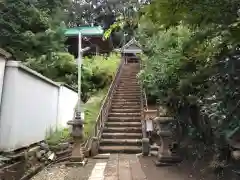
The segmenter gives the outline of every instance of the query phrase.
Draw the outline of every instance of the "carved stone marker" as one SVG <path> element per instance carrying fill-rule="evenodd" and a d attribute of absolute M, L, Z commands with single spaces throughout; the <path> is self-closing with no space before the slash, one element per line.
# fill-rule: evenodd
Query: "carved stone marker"
<path fill-rule="evenodd" d="M 172 128 L 171 124 L 175 122 L 174 118 L 172 117 L 156 117 L 154 120 L 158 127 L 157 128 L 157 134 L 159 135 L 161 143 L 160 141 L 160 145 L 161 144 L 158 150 L 158 152 L 156 164 L 157 166 L 170 165 L 175 164 L 181 162 L 181 159 L 179 155 L 178 154 L 178 149 L 177 151 L 178 145 L 179 144 L 175 143 L 174 131 Z"/>
<path fill-rule="evenodd" d="M 147 137 L 143 138 L 142 141 L 142 154 L 145 156 L 149 155 L 150 151 L 150 147 L 152 135 L 153 129 L 153 122 L 152 122 L 157 113 L 157 110 L 144 110 L 143 115 L 144 113 L 144 119 L 146 134 Z"/>
<path fill-rule="evenodd" d="M 76 119 L 67 122 L 67 124 L 72 126 L 72 132 L 71 134 L 73 138 L 74 142 L 72 153 L 71 157 L 70 158 L 70 162 L 66 165 L 85 165 L 86 163 L 86 158 L 85 160 L 83 149 L 81 143 L 82 143 L 83 135 L 83 120 L 82 122 L 81 117 L 78 118 L 80 119 L 74 118 Z"/>

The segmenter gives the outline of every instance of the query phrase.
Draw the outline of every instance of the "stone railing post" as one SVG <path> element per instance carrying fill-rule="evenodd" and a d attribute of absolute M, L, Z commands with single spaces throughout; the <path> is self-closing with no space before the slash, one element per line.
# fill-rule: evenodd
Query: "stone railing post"
<path fill-rule="evenodd" d="M 178 149 L 178 144 L 174 143 L 175 142 L 173 129 L 171 127 L 171 123 L 175 123 L 173 122 L 175 121 L 173 117 L 156 117 L 154 120 L 157 126 L 157 133 L 160 138 L 160 144 L 161 144 L 158 150 L 158 152 L 156 164 L 157 166 L 170 165 L 175 164 L 181 162 L 181 159 L 178 154 L 177 147 Z"/>

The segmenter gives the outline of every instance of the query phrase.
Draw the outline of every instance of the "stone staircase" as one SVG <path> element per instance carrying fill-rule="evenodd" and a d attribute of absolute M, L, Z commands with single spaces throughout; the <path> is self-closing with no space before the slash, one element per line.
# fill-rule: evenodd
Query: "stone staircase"
<path fill-rule="evenodd" d="M 100 143 L 99 152 L 102 153 L 140 153 L 142 148 L 141 146 L 142 142 L 141 114 L 140 98 L 141 94 L 140 90 L 140 86 L 137 81 L 136 75 L 139 71 L 139 63 L 129 63 L 124 65 L 120 79 L 119 84 L 113 96 L 111 109 L 110 109 L 107 121 L 105 122 L 105 126 L 102 135 Z"/>

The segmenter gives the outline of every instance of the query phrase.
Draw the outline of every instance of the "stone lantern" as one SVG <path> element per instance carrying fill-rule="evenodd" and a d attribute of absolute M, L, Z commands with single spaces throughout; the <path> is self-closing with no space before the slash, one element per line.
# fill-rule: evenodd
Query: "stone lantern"
<path fill-rule="evenodd" d="M 81 165 L 85 165 L 87 159 L 85 159 L 83 150 L 82 146 L 83 132 L 83 128 L 84 122 L 81 116 L 81 113 L 76 113 L 74 120 L 71 120 L 67 122 L 67 124 L 72 126 L 72 130 L 71 134 L 73 138 L 74 143 L 72 153 L 69 164 Z"/>
<path fill-rule="evenodd" d="M 175 164 L 181 162 L 181 159 L 179 155 L 178 154 L 178 143 L 176 143 L 174 135 L 176 135 L 173 133 L 175 133 L 172 127 L 172 124 L 174 124 L 176 120 L 175 121 L 173 117 L 155 117 L 154 120 L 157 126 L 157 133 L 160 138 L 160 143 L 158 144 L 161 144 L 158 150 L 156 165 L 158 166 L 169 165 Z"/>

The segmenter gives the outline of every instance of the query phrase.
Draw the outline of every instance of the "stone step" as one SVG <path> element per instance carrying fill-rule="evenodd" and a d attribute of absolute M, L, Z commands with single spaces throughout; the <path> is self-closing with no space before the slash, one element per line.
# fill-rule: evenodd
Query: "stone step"
<path fill-rule="evenodd" d="M 136 74 L 131 74 L 133 75 L 125 75 L 121 76 L 119 80 L 125 80 L 123 81 L 128 80 L 134 80 L 138 81 L 137 76 Z"/>
<path fill-rule="evenodd" d="M 117 97 L 135 97 L 140 98 L 141 97 L 141 93 L 114 93 L 114 96 Z"/>
<path fill-rule="evenodd" d="M 133 91 L 136 90 L 134 91 L 139 90 L 140 92 L 140 86 L 124 85 L 126 86 L 122 85 L 120 86 L 118 86 L 117 89 L 121 91 L 125 90 L 129 90 L 129 89 Z"/>
<path fill-rule="evenodd" d="M 132 109 L 120 108 L 122 109 L 116 108 L 112 108 L 111 111 L 113 113 L 137 113 L 141 112 L 141 109 L 139 108 Z"/>
<path fill-rule="evenodd" d="M 131 77 L 125 78 L 121 77 L 119 80 L 120 84 L 122 82 L 126 83 L 125 82 L 129 83 L 130 82 L 138 83 L 140 81 L 135 77 Z"/>
<path fill-rule="evenodd" d="M 140 89 L 140 87 L 139 87 L 132 89 L 119 87 L 116 89 L 116 92 L 125 92 L 123 93 L 128 92 L 128 93 L 135 92 L 141 92 Z"/>
<path fill-rule="evenodd" d="M 130 102 L 122 101 L 116 101 L 114 102 L 113 100 L 112 105 L 112 106 L 119 105 L 124 105 L 135 106 L 140 105 L 140 101 L 136 102 L 138 101 L 134 102 Z"/>
<path fill-rule="evenodd" d="M 120 116 L 122 117 L 116 116 L 110 116 L 110 114 L 108 117 L 108 121 L 120 121 L 118 122 L 127 121 L 132 121 L 136 122 L 137 121 L 141 121 L 141 116 Z"/>
<path fill-rule="evenodd" d="M 133 97 L 129 96 L 114 96 L 113 99 L 114 101 L 118 100 L 122 101 L 126 100 L 124 101 L 139 101 L 140 99 L 140 97 L 135 97 L 131 96 Z"/>
<path fill-rule="evenodd" d="M 104 133 L 106 132 L 102 133 L 102 139 L 137 139 L 135 138 L 140 139 L 142 138 L 142 133 Z"/>
<path fill-rule="evenodd" d="M 127 84 L 121 83 L 123 84 L 119 84 L 118 87 L 119 88 L 131 87 L 132 88 L 140 88 L 140 85 L 138 84 Z"/>
<path fill-rule="evenodd" d="M 134 127 L 117 127 L 115 128 L 104 128 L 103 131 L 105 133 L 114 133 L 112 132 L 119 133 L 125 133 L 129 132 L 134 133 L 141 133 L 142 131 L 141 127 L 138 128 Z"/>
<path fill-rule="evenodd" d="M 140 139 L 101 139 L 100 143 L 100 147 L 102 145 L 114 146 L 116 145 L 120 145 L 135 146 L 141 146 L 142 142 L 142 140 Z"/>
<path fill-rule="evenodd" d="M 128 105 L 113 105 L 111 106 L 113 110 L 114 109 L 121 109 L 119 108 L 124 109 L 134 109 L 138 108 L 141 109 L 140 103 L 139 105 L 132 105 L 134 106 Z"/>
<path fill-rule="evenodd" d="M 141 113 L 140 112 L 138 113 L 109 113 L 109 117 L 130 117 L 128 116 L 132 117 L 130 116 L 139 117 L 140 119 Z"/>
<path fill-rule="evenodd" d="M 139 88 L 131 89 L 122 88 L 118 87 L 117 89 L 116 87 L 116 92 L 130 92 L 128 93 L 135 92 L 141 92 L 140 86 Z"/>
<path fill-rule="evenodd" d="M 134 98 L 136 99 L 126 99 L 118 98 L 114 98 L 113 97 L 112 102 L 117 103 L 115 102 L 122 103 L 132 102 L 136 102 L 140 103 L 140 99 Z"/>
<path fill-rule="evenodd" d="M 135 93 L 129 92 L 123 92 L 125 93 L 120 92 L 116 92 L 115 91 L 114 96 L 129 96 L 140 97 L 141 95 L 141 93 L 139 92 L 133 92 Z"/>
<path fill-rule="evenodd" d="M 125 90 L 121 91 L 120 90 L 116 90 L 114 94 L 115 95 L 127 95 L 128 96 L 133 95 L 137 95 L 141 96 L 141 91 L 140 90 L 138 91 L 139 90 L 135 91 L 129 91 Z"/>
<path fill-rule="evenodd" d="M 139 101 L 140 103 L 140 97 L 136 97 L 126 96 L 114 96 L 113 99 L 115 102 L 116 100 L 123 101 Z"/>
<path fill-rule="evenodd" d="M 140 88 L 140 85 L 136 84 L 119 84 L 117 87 L 118 89 L 123 88 L 132 88 L 136 89 Z"/>
<path fill-rule="evenodd" d="M 141 120 L 141 116 L 136 117 L 132 116 L 126 117 L 113 117 L 109 116 L 108 119 L 108 121 L 117 122 L 140 122 Z"/>
<path fill-rule="evenodd" d="M 128 97 L 126 98 L 132 97 L 136 97 L 140 98 L 141 97 L 141 93 L 139 92 L 129 92 L 125 91 L 125 92 L 120 91 L 116 91 L 114 94 L 114 96 L 123 97 Z"/>
<path fill-rule="evenodd" d="M 140 69 L 139 67 L 130 66 L 128 67 L 124 67 L 124 70 L 126 70 L 121 73 L 123 74 L 136 73 L 138 73 Z"/>
<path fill-rule="evenodd" d="M 140 85 L 138 81 L 132 81 L 127 80 L 123 81 L 119 81 L 119 84 L 117 85 L 122 85 L 120 84 L 124 85 L 126 84 L 127 85 Z"/>
<path fill-rule="evenodd" d="M 138 82 L 138 79 L 137 78 L 133 76 L 134 77 L 120 77 L 119 82 L 123 82 L 121 81 L 126 82 L 126 81 L 130 82 L 135 81 L 133 82 Z"/>
<path fill-rule="evenodd" d="M 107 122 L 105 123 L 106 127 L 141 127 L 141 122 Z"/>
<path fill-rule="evenodd" d="M 117 87 L 140 87 L 140 85 L 136 83 L 119 83 Z"/>
<path fill-rule="evenodd" d="M 132 66 L 127 66 L 129 67 L 124 67 L 125 72 L 124 70 L 122 73 L 123 74 L 127 74 L 132 73 L 135 72 L 133 73 L 138 73 L 140 69 L 141 68 L 134 66 L 136 67 Z"/>
<path fill-rule="evenodd" d="M 139 71 L 134 71 L 127 73 L 123 73 L 121 74 L 121 78 L 129 78 L 130 77 L 130 78 L 135 76 L 136 79 L 136 75 L 137 75 Z M 130 75 L 131 75 L 132 76 L 130 76 Z"/>
<path fill-rule="evenodd" d="M 122 80 L 118 82 L 120 83 L 118 85 L 122 84 L 133 85 L 139 85 L 138 81 L 134 80 L 135 81 L 131 80 L 123 80 L 125 81 Z"/>
<path fill-rule="evenodd" d="M 136 99 L 140 100 L 141 96 L 137 95 L 127 95 L 129 96 L 124 95 L 120 94 L 122 95 L 116 95 L 116 93 L 113 97 L 113 99 L 127 99 L 125 100 L 132 99 Z"/>
<path fill-rule="evenodd" d="M 100 146 L 99 151 L 101 153 L 125 153 L 134 154 L 141 153 L 142 151 L 142 150 L 141 146 Z"/>

